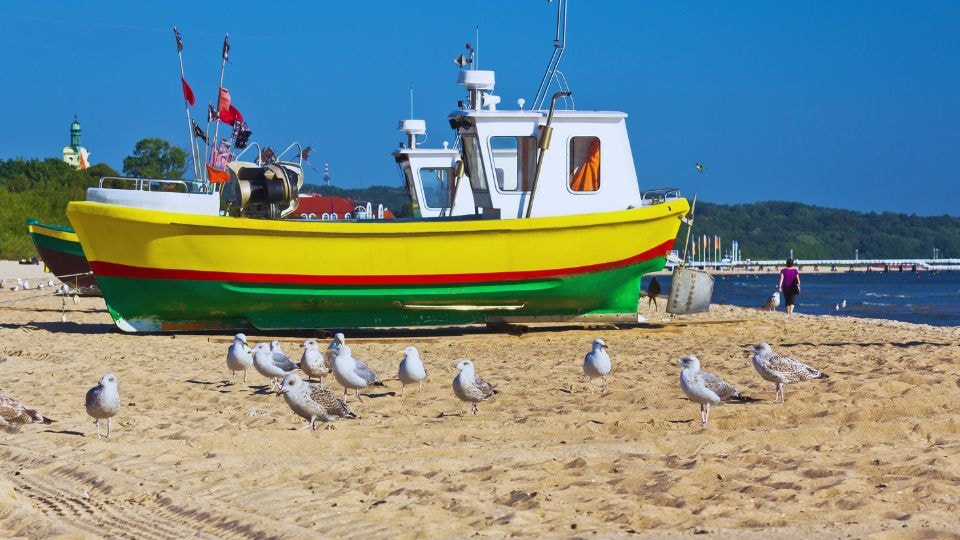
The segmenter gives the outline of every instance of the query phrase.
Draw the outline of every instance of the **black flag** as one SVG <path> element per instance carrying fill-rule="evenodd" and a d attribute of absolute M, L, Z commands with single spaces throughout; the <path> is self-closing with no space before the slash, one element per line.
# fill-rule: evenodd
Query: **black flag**
<path fill-rule="evenodd" d="M 173 30 L 175 34 L 176 43 L 177 43 L 178 52 L 182 52 L 183 48 L 182 36 L 181 35 L 176 28 L 174 26 Z"/>
<path fill-rule="evenodd" d="M 213 108 L 211 104 L 208 101 L 208 120 L 207 118 L 208 123 L 213 122 L 213 121 L 218 119 L 219 115 L 217 111 Z"/>
<path fill-rule="evenodd" d="M 207 137 L 205 133 L 197 123 L 194 119 L 193 124 L 193 129 L 194 135 L 198 138 L 202 139 L 207 144 Z"/>
<path fill-rule="evenodd" d="M 223 60 L 224 62 L 228 61 L 228 59 L 230 47 L 228 40 L 228 34 L 226 34 L 224 39 L 223 50 L 222 54 Z"/>

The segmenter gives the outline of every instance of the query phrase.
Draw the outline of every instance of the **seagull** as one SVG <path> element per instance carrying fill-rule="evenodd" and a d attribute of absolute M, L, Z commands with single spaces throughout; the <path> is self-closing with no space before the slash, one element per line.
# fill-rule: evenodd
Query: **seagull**
<path fill-rule="evenodd" d="M 335 358 L 340 347 L 345 344 L 345 337 L 343 333 L 336 333 L 327 348 L 324 354 L 328 364 L 332 366 L 333 359 Z"/>
<path fill-rule="evenodd" d="M 275 339 L 271 341 L 270 345 L 270 349 L 273 354 L 274 361 L 284 362 L 285 361 L 293 362 L 282 350 L 280 341 Z"/>
<path fill-rule="evenodd" d="M 458 374 L 454 379 L 452 384 L 454 392 L 458 399 L 465 402 L 472 402 L 472 414 L 478 414 L 478 408 L 477 403 L 493 396 L 498 393 L 492 385 L 475 375 L 475 368 L 473 362 L 468 359 L 464 359 L 457 364 L 456 368 L 460 370 Z"/>
<path fill-rule="evenodd" d="M 352 357 L 351 349 L 343 343 L 339 348 L 333 362 L 332 370 L 335 378 L 340 385 L 344 387 L 344 397 L 346 396 L 349 389 L 354 389 L 358 401 L 362 401 L 359 391 L 362 388 L 366 388 L 371 385 L 385 386 L 379 379 L 376 374 L 364 364 Z"/>
<path fill-rule="evenodd" d="M 705 374 L 700 371 L 700 363 L 696 356 L 690 355 L 682 358 L 679 363 L 683 368 L 680 374 L 680 385 L 683 392 L 690 400 L 700 404 L 700 426 L 706 426 L 708 422 L 710 406 L 712 404 L 716 405 L 721 402 L 720 396 L 712 389 L 707 386 L 703 376 Z"/>
<path fill-rule="evenodd" d="M 779 307 L 781 299 L 780 292 L 775 290 L 771 295 L 765 302 L 762 307 L 762 309 L 767 310 L 775 310 Z"/>
<path fill-rule="evenodd" d="M 408 384 L 418 383 L 419 387 L 419 392 L 422 392 L 423 381 L 426 377 L 426 371 L 417 349 L 412 346 L 408 346 L 401 352 L 403 359 L 400 363 L 398 371 L 398 378 L 402 384 L 401 389 L 401 398 L 403 395 L 405 386 Z"/>
<path fill-rule="evenodd" d="M 319 347 L 319 343 L 314 339 L 306 339 L 302 346 L 304 350 L 301 357 L 300 364 L 300 368 L 308 377 L 312 378 L 317 377 L 322 384 L 322 378 L 330 373 L 327 361 L 321 353 Z"/>
<path fill-rule="evenodd" d="M 253 356 L 250 348 L 247 343 L 247 337 L 242 333 L 236 334 L 232 343 L 228 349 L 227 356 L 227 367 L 232 373 L 234 381 L 235 381 L 237 371 L 243 371 L 243 382 L 246 382 L 247 370 L 253 366 Z"/>
<path fill-rule="evenodd" d="M 776 384 L 774 402 L 784 402 L 783 385 L 814 379 L 827 379 L 827 375 L 793 358 L 773 352 L 769 344 L 765 343 L 760 343 L 747 348 L 746 350 L 753 353 L 752 360 L 753 365 L 762 378 Z"/>
<path fill-rule="evenodd" d="M 847 306 L 847 301 L 844 299 L 843 299 L 840 304 L 840 308 L 844 310 Z"/>
<path fill-rule="evenodd" d="M 107 429 L 106 438 L 109 439 L 111 431 L 111 419 L 119 412 L 120 404 L 120 398 L 117 386 L 117 379 L 114 374 L 108 373 L 101 378 L 98 385 L 88 390 L 86 394 L 85 403 L 86 412 L 95 419 L 97 430 L 97 438 L 101 439 L 100 421 L 106 417 L 107 422 Z"/>
<path fill-rule="evenodd" d="M 310 421 L 307 425 L 298 429 L 302 430 L 308 428 L 316 430 L 316 421 L 333 422 L 340 418 L 358 418 L 348 408 L 344 400 L 336 397 L 330 389 L 318 383 L 304 382 L 297 374 L 289 373 L 284 376 L 277 395 L 283 395 L 285 401 L 295 414 Z"/>
<path fill-rule="evenodd" d="M 12 397 L 0 391 L 0 429 L 4 429 L 11 430 L 23 424 L 36 423 L 50 424 L 54 421 Z"/>
<path fill-rule="evenodd" d="M 583 370 L 589 380 L 590 386 L 590 392 L 593 393 L 593 379 L 599 377 L 601 380 L 601 392 L 605 393 L 606 377 L 611 372 L 611 360 L 606 350 L 607 347 L 603 339 L 598 338 L 593 341 L 591 351 L 587 353 L 584 359 Z"/>
<path fill-rule="evenodd" d="M 657 277 L 652 277 L 647 289 L 648 303 L 648 307 L 652 301 L 656 311 L 658 309 L 657 302 L 657 297 L 661 294 L 662 290 L 661 286 L 656 278 Z"/>
<path fill-rule="evenodd" d="M 835 306 L 835 310 L 838 311 L 840 310 L 840 304 L 836 304 Z"/>
<path fill-rule="evenodd" d="M 258 343 L 253 348 L 253 366 L 263 376 L 271 379 L 273 387 L 279 387 L 279 380 L 287 373 L 296 370 L 298 366 L 288 359 L 284 361 L 276 359 L 268 344 L 264 343 Z"/>
<path fill-rule="evenodd" d="M 704 171 L 705 170 L 704 166 L 700 163 L 696 163 L 695 166 L 697 172 L 702 174 Z"/>

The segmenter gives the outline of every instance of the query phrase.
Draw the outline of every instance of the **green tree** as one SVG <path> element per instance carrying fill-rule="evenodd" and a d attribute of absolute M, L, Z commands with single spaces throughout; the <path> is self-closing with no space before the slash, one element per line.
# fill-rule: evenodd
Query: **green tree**
<path fill-rule="evenodd" d="M 156 138 L 145 138 L 136 143 L 133 154 L 123 159 L 123 170 L 126 175 L 142 178 L 182 178 L 185 170 L 187 155 L 186 151 L 162 139 Z"/>

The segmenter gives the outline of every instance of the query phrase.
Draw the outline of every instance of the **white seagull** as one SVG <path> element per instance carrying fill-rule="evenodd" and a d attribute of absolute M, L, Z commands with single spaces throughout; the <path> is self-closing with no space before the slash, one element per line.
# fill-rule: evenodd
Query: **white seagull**
<path fill-rule="evenodd" d="M 710 404 L 720 404 L 721 398 L 717 393 L 706 385 L 703 374 L 700 370 L 700 363 L 696 356 L 691 355 L 681 358 L 679 363 L 682 367 L 680 375 L 680 385 L 682 390 L 687 397 L 700 405 L 700 426 L 706 426 L 709 418 Z"/>
<path fill-rule="evenodd" d="M 253 366 L 263 376 L 271 379 L 271 387 L 279 387 L 279 380 L 287 373 L 296 370 L 298 366 L 288 359 L 284 361 L 276 359 L 268 344 L 264 343 L 258 343 L 253 348 Z"/>
<path fill-rule="evenodd" d="M 478 413 L 478 403 L 491 397 L 498 393 L 491 384 L 485 381 L 475 374 L 475 368 L 473 362 L 468 359 L 464 359 L 457 364 L 456 368 L 460 370 L 458 374 L 454 379 L 452 384 L 455 395 L 462 401 L 471 403 L 473 415 Z"/>
<path fill-rule="evenodd" d="M 779 306 L 781 302 L 781 296 L 779 291 L 774 291 L 767 299 L 763 304 L 762 309 L 767 310 L 776 310 Z"/>
<path fill-rule="evenodd" d="M 285 375 L 278 391 L 278 395 L 283 395 L 285 401 L 295 414 L 309 420 L 308 424 L 300 429 L 316 429 L 316 421 L 333 422 L 340 418 L 358 418 L 348 408 L 344 400 L 336 397 L 332 391 L 321 384 L 305 382 L 296 374 L 290 373 Z"/>
<path fill-rule="evenodd" d="M 235 381 L 237 371 L 243 371 L 243 382 L 246 382 L 247 370 L 253 366 L 253 356 L 250 348 L 247 343 L 247 337 L 242 333 L 236 334 L 232 343 L 228 349 L 227 356 L 227 367 L 232 373 L 234 381 Z"/>
<path fill-rule="evenodd" d="M 419 386 L 419 392 L 422 392 L 423 381 L 427 375 L 424 365 L 416 348 L 412 346 L 407 346 L 400 354 L 404 356 L 400 363 L 398 371 L 398 378 L 402 384 L 401 389 L 401 397 L 403 396 L 405 385 L 417 383 Z"/>
<path fill-rule="evenodd" d="M 611 360 L 606 350 L 607 347 L 603 339 L 597 339 L 593 340 L 591 351 L 586 354 L 583 365 L 583 370 L 589 380 L 590 386 L 590 392 L 593 393 L 593 379 L 599 377 L 601 380 L 601 393 L 605 392 L 606 376 L 611 372 Z"/>
<path fill-rule="evenodd" d="M 85 406 L 87 414 L 95 419 L 95 423 L 97 427 L 97 439 L 101 438 L 100 421 L 105 418 L 107 421 L 107 429 L 106 438 L 109 439 L 111 431 L 111 419 L 119 412 L 120 404 L 120 398 L 117 385 L 117 379 L 114 374 L 108 373 L 101 378 L 98 385 L 88 390 L 85 399 Z"/>
<path fill-rule="evenodd" d="M 775 383 L 776 388 L 773 402 L 784 402 L 784 384 L 796 383 L 807 380 L 829 378 L 827 375 L 791 357 L 773 352 L 769 344 L 765 343 L 760 343 L 747 348 L 746 350 L 752 352 L 752 364 L 763 379 Z"/>
<path fill-rule="evenodd" d="M 376 374 L 364 364 L 352 357 L 351 347 L 341 344 L 333 361 L 333 373 L 335 378 L 340 385 L 344 387 L 344 398 L 350 389 L 354 390 L 358 401 L 362 401 L 359 390 L 362 388 L 366 388 L 371 385 L 385 386 L 379 379 Z"/>

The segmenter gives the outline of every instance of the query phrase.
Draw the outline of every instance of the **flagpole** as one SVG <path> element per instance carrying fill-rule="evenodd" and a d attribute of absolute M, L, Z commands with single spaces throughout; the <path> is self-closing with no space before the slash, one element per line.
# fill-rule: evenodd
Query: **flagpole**
<path fill-rule="evenodd" d="M 220 102 L 220 92 L 222 89 L 222 85 L 224 77 L 225 65 L 227 60 L 228 42 L 229 33 L 225 34 L 220 75 L 219 79 L 217 100 L 218 104 L 217 110 L 218 116 L 216 123 L 214 139 L 213 144 L 217 145 L 216 148 L 219 148 L 219 139 L 218 135 L 220 122 L 219 117 L 220 112 L 219 108 Z"/>
<path fill-rule="evenodd" d="M 189 102 L 184 95 L 186 118 L 188 130 L 188 135 L 190 139 L 191 154 L 195 179 L 202 179 L 199 175 L 198 170 L 197 157 L 198 153 L 194 136 L 189 107 Z M 182 49 L 180 36 L 175 27 L 173 28 L 177 42 L 178 56 L 182 85 L 185 80 L 184 68 L 182 58 Z"/>

